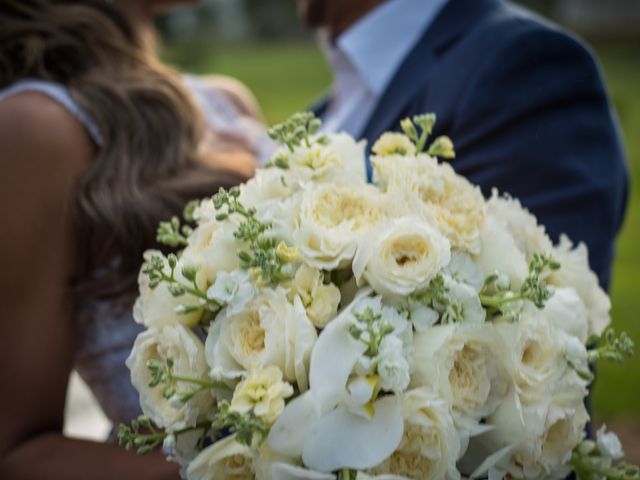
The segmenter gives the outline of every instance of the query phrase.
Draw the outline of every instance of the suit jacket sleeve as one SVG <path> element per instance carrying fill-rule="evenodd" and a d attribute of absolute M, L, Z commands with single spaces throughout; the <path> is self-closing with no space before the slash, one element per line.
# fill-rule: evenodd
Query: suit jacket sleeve
<path fill-rule="evenodd" d="M 538 26 L 523 29 L 484 61 L 458 103 L 450 134 L 456 144 L 458 159 L 453 164 L 457 171 L 481 186 L 486 195 L 495 187 L 516 197 L 535 214 L 555 241 L 564 232 L 576 243 L 585 242 L 589 250 L 591 266 L 598 275 L 602 285 L 607 287 L 613 254 L 615 236 L 621 224 L 627 195 L 627 175 L 625 161 L 617 128 L 598 69 L 590 52 L 575 39 L 561 32 Z"/>

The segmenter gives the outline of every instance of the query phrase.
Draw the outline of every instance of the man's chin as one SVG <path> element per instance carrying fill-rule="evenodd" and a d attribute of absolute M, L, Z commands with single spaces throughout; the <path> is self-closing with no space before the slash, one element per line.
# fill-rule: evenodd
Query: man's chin
<path fill-rule="evenodd" d="M 301 23 L 309 28 L 317 28 L 325 25 L 327 20 L 326 18 L 327 10 L 326 0 L 298 0 L 298 12 Z"/>

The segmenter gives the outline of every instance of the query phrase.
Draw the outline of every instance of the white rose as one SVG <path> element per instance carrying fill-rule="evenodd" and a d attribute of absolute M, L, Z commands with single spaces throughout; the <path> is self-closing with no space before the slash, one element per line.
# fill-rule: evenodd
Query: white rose
<path fill-rule="evenodd" d="M 170 276 L 170 268 L 165 257 L 158 251 L 150 250 L 144 253 L 145 261 L 138 276 L 139 296 L 134 304 L 133 315 L 136 322 L 148 327 L 160 327 L 182 324 L 189 327 L 198 323 L 202 315 L 202 311 L 198 310 L 190 313 L 177 313 L 176 309 L 182 305 L 196 305 L 200 303 L 200 299 L 190 294 L 186 294 L 176 297 L 171 294 L 166 282 L 162 282 L 154 288 L 150 288 L 150 280 L 148 275 L 142 272 L 153 256 L 160 256 L 164 262 L 164 273 Z M 175 277 L 184 284 L 191 284 L 182 275 L 181 270 L 185 264 L 184 260 L 180 258 L 175 270 Z M 195 281 L 203 289 L 206 283 L 203 273 L 199 271 Z"/>
<path fill-rule="evenodd" d="M 566 361 L 562 349 L 554 340 L 551 329 L 546 320 L 531 307 L 524 313 L 517 324 L 502 324 L 497 327 L 505 343 L 510 346 L 510 362 L 514 369 L 514 378 L 520 400 L 526 404 L 537 404 L 543 402 L 547 399 L 566 371 Z"/>
<path fill-rule="evenodd" d="M 492 428 L 483 435 L 472 439 L 464 464 L 474 452 L 483 452 L 483 458 L 474 460 L 478 465 L 484 459 L 484 466 L 472 476 L 483 476 L 488 470 L 490 478 L 509 476 L 515 478 L 536 479 L 549 478 L 564 479 L 570 472 L 572 468 L 566 465 L 574 448 L 580 443 L 584 436 L 584 429 L 589 417 L 581 399 L 571 405 L 553 402 L 535 406 L 520 406 L 515 395 L 509 395 L 507 399 L 487 421 Z M 494 453 L 487 457 L 487 450 Z"/>
<path fill-rule="evenodd" d="M 487 208 L 488 214 L 499 220 L 502 224 L 513 237 L 519 250 L 524 253 L 528 262 L 532 259 L 534 253 L 538 253 L 547 254 L 551 252 L 553 246 L 551 241 L 547 234 L 544 226 L 538 224 L 535 216 L 522 206 L 519 200 L 508 197 L 500 197 L 496 189 L 494 189 L 491 198 L 487 203 Z"/>
<path fill-rule="evenodd" d="M 478 421 L 492 413 L 504 399 L 512 382 L 511 378 L 509 350 L 494 326 L 490 324 L 468 325 L 464 323 L 455 325 L 437 326 L 415 336 L 414 345 L 415 367 L 411 385 L 416 387 L 429 386 L 435 389 L 447 403 L 451 405 L 454 418 L 459 427 L 468 431 L 473 430 Z"/>
<path fill-rule="evenodd" d="M 228 379 L 237 378 L 253 368 L 272 366 L 280 368 L 288 382 L 297 384 L 300 391 L 306 391 L 308 383 L 307 375 L 310 355 L 317 337 L 315 328 L 307 316 L 299 298 L 294 299 L 293 306 L 288 300 L 283 288 L 264 290 L 238 314 L 229 315 L 222 311 L 210 330 L 205 344 L 206 356 L 214 377 L 221 376 Z"/>
<path fill-rule="evenodd" d="M 290 286 L 289 299 L 293 301 L 293 298 L 298 295 L 306 309 L 308 317 L 317 328 L 324 328 L 330 320 L 336 316 L 341 297 L 341 292 L 333 283 L 325 284 L 322 273 L 317 269 L 303 263 L 298 269 Z"/>
<path fill-rule="evenodd" d="M 195 425 L 199 417 L 205 414 L 213 408 L 213 397 L 206 391 L 199 393 L 183 405 L 176 408 L 170 399 L 164 399 L 162 386 L 150 387 L 151 375 L 146 363 L 154 359 L 164 365 L 170 357 L 173 361 L 173 371 L 175 375 L 199 378 L 207 378 L 208 371 L 202 343 L 190 330 L 181 325 L 160 328 L 151 328 L 138 335 L 126 363 L 131 373 L 131 382 L 139 393 L 142 410 L 156 425 L 166 429 L 175 430 Z M 178 393 L 193 390 L 193 385 L 177 382 L 175 386 Z"/>
<path fill-rule="evenodd" d="M 613 460 L 620 460 L 624 458 L 624 452 L 620 441 L 615 433 L 606 431 L 606 425 L 602 425 L 602 427 L 597 431 L 596 442 L 600 454 Z"/>
<path fill-rule="evenodd" d="M 374 179 L 385 186 L 390 199 L 399 209 L 403 203 L 407 212 L 419 213 L 435 224 L 442 233 L 450 240 L 452 248 L 476 254 L 480 248 L 479 233 L 484 221 L 486 207 L 484 198 L 479 188 L 473 185 L 464 177 L 457 175 L 449 163 L 438 163 L 437 159 L 424 154 L 413 156 L 398 156 L 370 157 L 374 168 Z"/>
<path fill-rule="evenodd" d="M 589 334 L 594 333 L 601 334 L 611 323 L 610 313 L 611 305 L 610 299 L 600 286 L 596 275 L 589 267 L 587 246 L 581 242 L 575 249 L 572 243 L 567 237 L 562 235 L 558 246 L 553 249 L 553 257 L 560 263 L 560 269 L 551 273 L 547 280 L 552 285 L 558 287 L 567 287 L 575 289 L 582 300 L 587 309 L 589 325 Z"/>
<path fill-rule="evenodd" d="M 235 440 L 235 436 L 228 436 L 203 450 L 191 463 L 187 469 L 186 476 L 187 480 L 218 480 L 223 479 L 256 480 L 256 462 L 252 450 L 248 447 L 239 443 Z"/>
<path fill-rule="evenodd" d="M 299 211 L 296 215 L 296 229 L 293 233 L 294 243 L 308 264 L 319 269 L 331 270 L 349 264 L 353 258 L 359 238 L 371 230 L 384 219 L 386 214 L 381 193 L 371 185 L 356 186 L 341 184 L 320 184 L 311 186 L 304 192 Z"/>
<path fill-rule="evenodd" d="M 224 272 L 219 272 L 215 282 L 207 291 L 207 297 L 216 301 L 221 305 L 225 305 L 228 314 L 233 315 L 243 310 L 246 305 L 255 295 L 255 289 L 248 272 L 241 270 L 237 270 L 230 273 Z"/>
<path fill-rule="evenodd" d="M 360 241 L 353 263 L 353 271 L 358 281 L 363 278 L 379 293 L 386 296 L 405 296 L 427 287 L 429 283 L 435 276 L 450 260 L 450 242 L 427 222 L 417 217 L 405 217 L 389 221 L 382 225 Z"/>
<path fill-rule="evenodd" d="M 401 443 L 391 456 L 370 471 L 374 474 L 390 474 L 402 476 L 407 478 L 424 480 L 437 479 L 451 480 L 461 478 L 455 465 L 460 455 L 461 441 L 456 431 L 447 402 L 438 397 L 432 390 L 425 388 L 411 390 L 404 394 L 403 399 L 404 432 Z"/>

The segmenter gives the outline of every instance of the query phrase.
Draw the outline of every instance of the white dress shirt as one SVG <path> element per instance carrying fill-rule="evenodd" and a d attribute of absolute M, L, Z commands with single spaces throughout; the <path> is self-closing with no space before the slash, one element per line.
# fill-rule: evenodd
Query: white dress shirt
<path fill-rule="evenodd" d="M 331 100 L 325 116 L 322 131 L 326 132 L 345 131 L 357 137 L 361 135 L 378 102 L 404 60 L 448 0 L 387 0 L 364 17 L 337 38 L 333 45 L 325 38 L 321 40 L 325 54 L 334 73 L 334 82 L 331 94 Z"/>

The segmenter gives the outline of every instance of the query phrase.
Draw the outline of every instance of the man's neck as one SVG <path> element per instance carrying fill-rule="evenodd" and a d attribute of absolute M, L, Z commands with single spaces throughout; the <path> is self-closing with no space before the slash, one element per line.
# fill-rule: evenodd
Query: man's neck
<path fill-rule="evenodd" d="M 357 1 L 351 1 L 341 2 L 335 5 L 329 15 L 327 27 L 329 31 L 331 41 L 334 42 L 343 33 L 374 9 L 386 1 L 384 0 L 359 0 Z"/>

